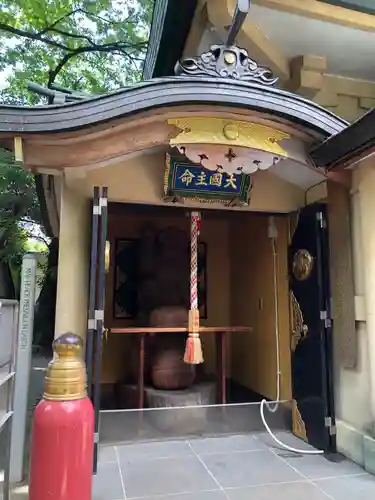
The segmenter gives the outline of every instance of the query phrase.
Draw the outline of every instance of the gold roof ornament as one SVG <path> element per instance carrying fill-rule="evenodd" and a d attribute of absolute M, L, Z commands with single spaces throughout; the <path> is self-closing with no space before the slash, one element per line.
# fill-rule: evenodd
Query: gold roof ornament
<path fill-rule="evenodd" d="M 190 144 L 194 143 L 224 145 L 251 148 L 268 152 L 275 155 L 288 157 L 288 154 L 284 147 L 280 144 L 283 140 L 290 139 L 290 134 L 261 124 L 213 117 L 180 117 L 182 118 L 169 119 L 168 124 L 173 125 L 180 129 L 180 133 L 170 139 L 170 145 L 186 144 Z"/>
<path fill-rule="evenodd" d="M 283 141 L 290 139 L 290 134 L 261 124 L 219 118 L 197 117 L 180 117 L 182 118 L 168 119 L 168 123 L 178 128 L 181 132 L 169 140 L 170 145 L 178 148 L 180 153 L 184 155 L 192 162 L 210 170 L 222 170 L 229 173 L 242 172 L 248 174 L 254 173 L 258 170 L 266 170 L 288 156 L 288 152 L 283 145 Z"/>
<path fill-rule="evenodd" d="M 82 399 L 87 396 L 87 381 L 86 366 L 83 360 L 83 341 L 80 337 L 72 333 L 66 333 L 57 338 L 53 343 L 54 358 L 48 365 L 43 398 L 50 401 L 70 401 Z"/>

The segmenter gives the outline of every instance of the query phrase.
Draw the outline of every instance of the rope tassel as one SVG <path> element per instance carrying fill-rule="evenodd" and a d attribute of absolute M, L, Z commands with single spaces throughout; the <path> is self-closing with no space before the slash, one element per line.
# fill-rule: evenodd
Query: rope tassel
<path fill-rule="evenodd" d="M 191 255 L 190 278 L 190 306 L 188 326 L 189 334 L 186 344 L 184 359 L 184 362 L 190 364 L 198 364 L 203 363 L 203 357 L 201 341 L 199 334 L 199 318 L 198 295 L 198 243 L 200 224 L 200 214 L 197 212 L 191 212 Z"/>

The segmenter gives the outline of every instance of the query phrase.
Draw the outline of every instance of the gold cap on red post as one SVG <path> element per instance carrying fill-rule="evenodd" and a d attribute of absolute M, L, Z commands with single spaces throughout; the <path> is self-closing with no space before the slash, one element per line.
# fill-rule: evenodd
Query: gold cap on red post
<path fill-rule="evenodd" d="M 87 396 L 87 376 L 85 363 L 82 358 L 83 344 L 81 337 L 72 333 L 66 333 L 57 338 L 53 343 L 53 349 L 55 356 L 48 366 L 43 397 L 45 400 L 56 401 L 69 401 L 82 399 Z"/>

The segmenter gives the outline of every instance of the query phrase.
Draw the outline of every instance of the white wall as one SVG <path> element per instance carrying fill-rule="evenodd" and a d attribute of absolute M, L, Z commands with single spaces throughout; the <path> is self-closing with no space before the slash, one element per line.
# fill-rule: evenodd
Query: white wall
<path fill-rule="evenodd" d="M 353 262 L 354 285 L 356 302 L 356 330 L 358 351 L 357 364 L 354 369 L 344 369 L 340 364 L 339 357 L 335 357 L 335 387 L 337 430 L 337 442 L 339 451 L 355 461 L 364 465 L 369 472 L 375 473 L 373 456 L 375 452 L 374 430 L 375 402 L 375 179 L 374 160 L 370 158 L 358 166 L 353 173 L 351 197 L 351 231 Z M 336 332 L 336 342 L 340 342 L 339 332 Z"/>
<path fill-rule="evenodd" d="M 361 431 L 365 431 L 372 421 L 370 403 L 369 349 L 368 343 L 366 322 L 360 321 L 356 321 L 356 331 L 358 346 L 358 359 L 356 368 L 352 370 L 343 369 L 337 362 L 335 377 L 336 405 L 336 416 Z M 364 281 L 364 273 L 362 245 L 360 194 L 358 191 L 352 193 L 351 202 L 351 221 L 352 237 L 354 282 L 355 294 L 358 297 L 363 297 L 365 292 Z"/>

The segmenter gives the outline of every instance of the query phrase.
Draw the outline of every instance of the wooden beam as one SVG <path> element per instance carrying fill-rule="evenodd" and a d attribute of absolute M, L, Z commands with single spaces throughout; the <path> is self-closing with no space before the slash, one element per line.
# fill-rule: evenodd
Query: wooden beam
<path fill-rule="evenodd" d="M 375 83 L 367 81 L 339 76 L 335 75 L 330 75 L 326 74 L 324 77 L 324 86 L 327 90 L 331 90 L 340 95 L 344 95 L 353 97 L 358 98 L 366 98 L 375 99 Z"/>
<path fill-rule="evenodd" d="M 205 31 L 208 25 L 208 20 L 206 0 L 199 2 L 191 25 L 190 31 L 185 44 L 182 60 L 183 58 L 195 56 L 197 54 L 199 46 Z"/>
<path fill-rule="evenodd" d="M 275 44 L 269 40 L 252 20 L 250 8 L 250 13 L 248 17 L 245 21 L 237 38 L 237 44 L 245 49 L 249 52 L 249 56 L 258 62 L 259 64 L 268 66 L 278 77 L 285 79 L 289 79 L 289 65 L 288 60 Z M 207 0 L 207 9 L 209 21 L 216 27 L 222 35 L 230 24 L 231 25 L 236 3 L 235 0 Z"/>
<path fill-rule="evenodd" d="M 300 94 L 307 98 L 312 99 L 321 91 L 323 84 L 324 72 L 326 71 L 327 65 L 326 58 L 312 55 L 306 55 L 294 58 L 291 62 L 290 69 L 291 67 L 291 79 L 288 83 L 287 90 Z"/>
<path fill-rule="evenodd" d="M 371 32 L 375 32 L 375 16 L 342 7 L 331 5 L 315 0 L 253 0 L 253 4 L 263 7 L 308 18 L 334 23 L 347 27 Z"/>
<path fill-rule="evenodd" d="M 14 152 L 15 160 L 22 163 L 24 160 L 23 149 L 23 145 L 22 138 L 17 136 L 15 137 L 14 138 Z"/>

